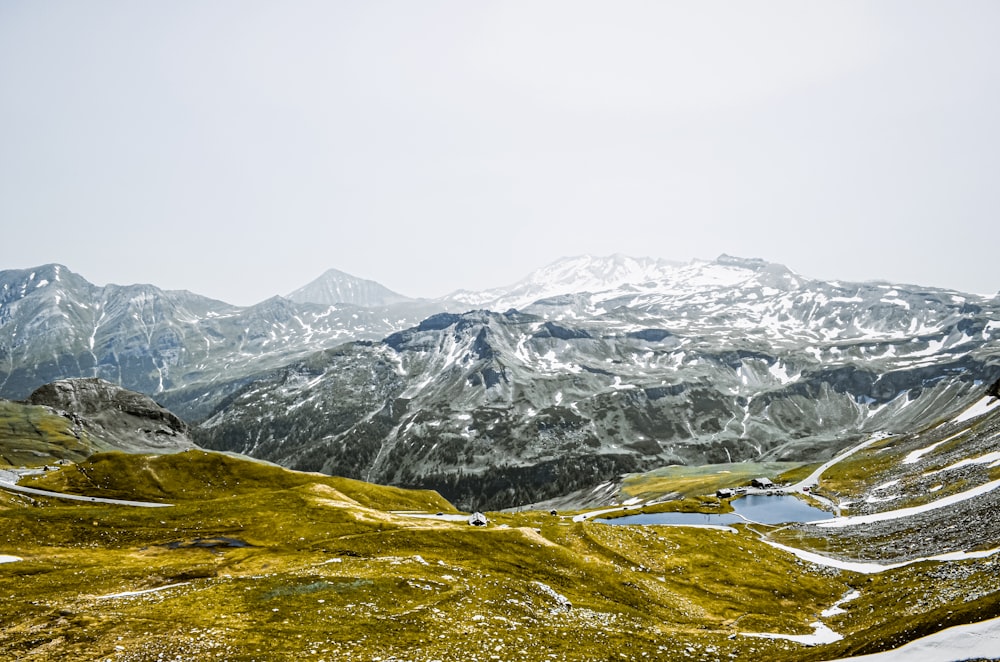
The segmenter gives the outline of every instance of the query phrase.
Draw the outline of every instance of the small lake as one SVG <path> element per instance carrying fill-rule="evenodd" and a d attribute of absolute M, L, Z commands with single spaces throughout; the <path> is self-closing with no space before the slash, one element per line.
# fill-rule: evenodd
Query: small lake
<path fill-rule="evenodd" d="M 708 525 L 721 526 L 743 523 L 750 521 L 762 524 L 776 524 L 798 522 L 807 522 L 833 518 L 833 513 L 811 506 L 804 501 L 792 496 L 785 495 L 779 496 L 749 495 L 731 501 L 734 512 L 716 514 L 671 512 L 632 515 L 610 519 L 598 519 L 594 521 L 618 525 Z"/>

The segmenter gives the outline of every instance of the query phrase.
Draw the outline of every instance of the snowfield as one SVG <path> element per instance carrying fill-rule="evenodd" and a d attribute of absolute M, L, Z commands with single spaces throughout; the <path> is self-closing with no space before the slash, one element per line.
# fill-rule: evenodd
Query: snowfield
<path fill-rule="evenodd" d="M 935 449 L 949 441 L 953 440 L 966 433 L 966 429 L 962 431 L 939 441 L 926 447 L 911 452 L 902 460 L 902 464 L 912 464 L 917 462 L 925 455 L 934 451 Z"/>
<path fill-rule="evenodd" d="M 1000 649 L 1000 617 L 990 620 L 949 628 L 909 643 L 899 648 L 879 653 L 835 660 L 832 662 L 922 662 L 954 662 L 973 659 L 994 659 Z"/>
<path fill-rule="evenodd" d="M 817 621 L 811 624 L 815 631 L 811 634 L 805 635 L 762 633 L 741 633 L 742 636 L 758 638 L 775 639 L 779 639 L 791 641 L 810 646 L 833 643 L 844 637 L 831 629 L 820 621 Z"/>

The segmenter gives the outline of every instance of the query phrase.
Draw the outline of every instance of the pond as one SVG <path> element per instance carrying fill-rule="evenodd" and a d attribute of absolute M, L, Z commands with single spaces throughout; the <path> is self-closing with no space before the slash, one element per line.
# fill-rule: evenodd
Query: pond
<path fill-rule="evenodd" d="M 671 512 L 632 515 L 616 518 L 594 520 L 603 523 L 621 525 L 729 525 L 750 522 L 764 524 L 776 524 L 796 522 L 807 522 L 833 518 L 832 513 L 809 505 L 805 502 L 793 496 L 784 495 L 780 496 L 750 495 L 731 501 L 734 512 L 716 514 Z"/>

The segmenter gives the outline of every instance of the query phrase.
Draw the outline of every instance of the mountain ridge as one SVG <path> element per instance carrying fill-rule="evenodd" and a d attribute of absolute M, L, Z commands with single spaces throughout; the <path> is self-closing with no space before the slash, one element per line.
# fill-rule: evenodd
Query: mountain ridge
<path fill-rule="evenodd" d="M 656 319 L 632 319 L 628 309 L 587 319 L 560 322 L 528 312 L 441 314 L 377 343 L 353 343 L 249 382 L 196 430 L 199 442 L 208 447 L 259 455 L 283 465 L 403 485 L 432 487 L 459 504 L 507 507 L 544 498 L 619 474 L 667 464 L 695 464 L 747 460 L 803 460 L 828 455 L 854 439 L 879 430 L 899 431 L 929 422 L 993 375 L 998 352 L 988 342 L 995 332 L 961 314 L 962 304 L 938 309 L 933 335 L 899 339 L 901 320 L 878 320 L 887 325 L 876 339 L 867 320 L 860 338 L 855 324 L 819 331 L 804 339 L 783 342 L 767 334 L 771 329 L 728 328 L 707 318 L 703 327 L 672 319 L 672 310 Z M 242 429 L 255 433 L 241 442 Z"/>
<path fill-rule="evenodd" d="M 537 273 L 509 292 L 489 291 L 491 306 L 519 302 L 520 309 L 470 311 L 462 302 L 413 301 L 380 308 L 299 303 L 277 296 L 244 309 L 182 292 L 163 292 L 151 286 L 95 286 L 61 267 L 0 274 L 0 396 L 19 398 L 42 383 L 65 377 L 99 377 L 151 395 L 187 420 L 204 422 L 193 434 L 212 447 L 243 452 L 289 466 L 413 486 L 430 486 L 461 502 L 513 505 L 658 464 L 822 457 L 874 429 L 899 429 L 933 419 L 954 399 L 991 380 L 1000 360 L 1000 301 L 941 289 L 814 280 L 764 260 L 726 256 L 681 264 L 622 256 L 570 258 L 548 269 L 563 278 L 547 289 Z"/>
<path fill-rule="evenodd" d="M 441 307 L 416 301 L 380 308 L 299 303 L 275 296 L 248 307 L 238 307 L 183 290 L 163 290 L 147 284 L 97 286 L 63 266 L 54 264 L 31 269 L 0 271 L 0 396 L 19 400 L 43 384 L 67 377 L 100 377 L 142 393 L 163 395 L 195 388 L 191 401 L 202 400 L 231 382 L 271 366 L 276 367 L 314 351 L 355 339 L 379 339 L 394 331 L 415 324 Z M 170 404 L 188 419 L 200 417 L 200 404 L 191 409 L 176 399 Z"/>

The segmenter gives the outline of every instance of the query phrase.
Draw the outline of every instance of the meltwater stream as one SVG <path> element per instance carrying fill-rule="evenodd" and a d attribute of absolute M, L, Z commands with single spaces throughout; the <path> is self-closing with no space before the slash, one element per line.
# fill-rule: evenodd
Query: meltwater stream
<path fill-rule="evenodd" d="M 793 496 L 784 495 L 780 496 L 749 495 L 731 501 L 734 512 L 717 514 L 670 512 L 630 515 L 616 518 L 594 520 L 603 523 L 620 525 L 727 525 L 750 522 L 762 524 L 777 524 L 797 522 L 807 522 L 832 518 L 832 513 L 812 506 Z"/>

